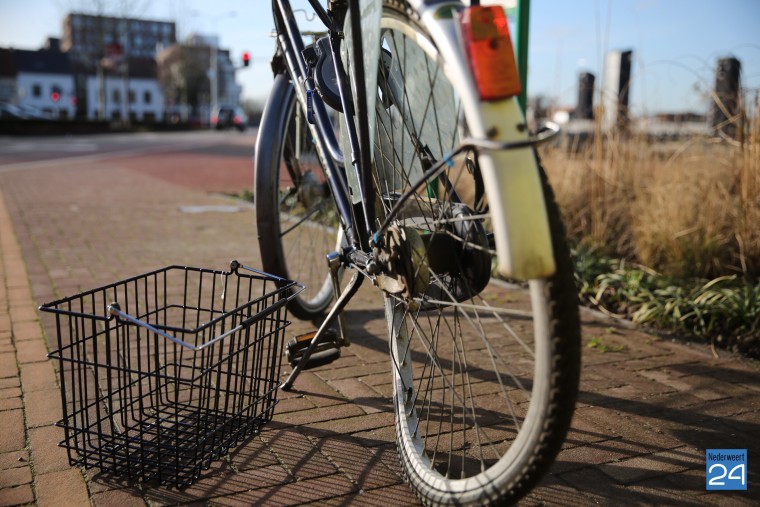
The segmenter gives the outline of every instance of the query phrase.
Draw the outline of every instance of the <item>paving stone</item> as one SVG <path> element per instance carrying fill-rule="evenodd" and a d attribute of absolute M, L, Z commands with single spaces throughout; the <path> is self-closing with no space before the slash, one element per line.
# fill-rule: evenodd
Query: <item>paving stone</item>
<path fill-rule="evenodd" d="M 607 441 L 615 436 L 610 428 L 606 428 L 584 418 L 577 411 L 572 420 L 570 428 L 563 444 L 563 449 L 586 445 L 595 442 Z"/>
<path fill-rule="evenodd" d="M 12 307 L 10 311 L 11 319 L 14 324 L 14 329 L 16 323 L 37 322 L 38 318 L 36 310 L 32 307 Z M 19 286 L 23 286 L 27 283 L 25 279 L 19 283 Z M 9 287 L 13 287 L 12 282 L 9 278 Z"/>
<path fill-rule="evenodd" d="M 3 453 L 21 450 L 25 447 L 25 441 L 24 420 L 23 411 L 19 409 L 11 410 L 0 411 L 0 428 L 3 428 L 0 432 L 0 452 Z"/>
<path fill-rule="evenodd" d="M 315 406 L 320 407 L 342 404 L 346 403 L 346 398 L 342 396 L 314 373 L 310 371 L 304 371 L 298 377 L 293 387 L 293 393 L 301 394 L 308 398 Z"/>
<path fill-rule="evenodd" d="M 649 398 L 658 395 L 672 392 L 676 390 L 670 386 L 664 385 L 658 382 L 644 380 L 636 382 L 629 383 L 622 386 L 609 389 L 605 392 L 605 395 L 615 398 L 627 400 L 634 399 Z"/>
<path fill-rule="evenodd" d="M 371 387 L 365 384 L 359 378 L 344 378 L 346 379 L 332 380 L 328 382 L 350 400 L 362 408 L 366 414 L 384 411 L 392 411 L 392 405 L 390 400 L 382 397 Z"/>
<path fill-rule="evenodd" d="M 383 412 L 376 412 L 378 413 L 364 414 L 354 417 L 349 417 L 322 422 L 315 422 L 309 426 L 318 429 L 327 429 L 341 433 L 346 433 L 346 434 L 366 431 L 375 428 L 387 427 L 393 425 L 394 419 L 393 413 Z"/>
<path fill-rule="evenodd" d="M 600 464 L 614 462 L 640 455 L 642 452 L 641 446 L 632 446 L 621 439 L 610 439 L 612 440 L 599 441 L 585 444 L 577 447 L 565 448 L 560 452 L 551 468 L 552 473 L 561 474 L 566 472 Z"/>
<path fill-rule="evenodd" d="M 29 340 L 39 340 L 43 337 L 39 323 L 33 320 L 28 320 L 26 321 L 13 322 L 13 336 L 16 343 Z"/>
<path fill-rule="evenodd" d="M 57 378 L 53 367 L 51 363 L 47 362 L 30 363 L 21 365 L 21 380 L 23 392 L 28 393 L 38 390 L 51 390 L 57 388 Z"/>
<path fill-rule="evenodd" d="M 359 377 L 375 373 L 388 372 L 390 365 L 390 361 L 386 361 L 379 363 L 375 363 L 369 364 L 359 363 L 355 365 L 338 367 L 325 370 L 318 373 L 319 376 L 325 380 L 333 380 Z"/>
<path fill-rule="evenodd" d="M 398 476 L 384 465 L 379 456 L 363 446 L 360 441 L 351 438 L 327 437 L 318 441 L 317 448 L 324 455 L 342 472 L 361 489 L 365 490 L 397 484 L 401 481 Z"/>
<path fill-rule="evenodd" d="M 21 341 L 17 343 L 17 359 L 19 363 L 26 363 L 44 361 L 48 361 L 47 355 L 48 351 L 47 348 L 42 340 L 29 340 L 25 341 Z"/>
<path fill-rule="evenodd" d="M 114 490 L 110 490 L 94 494 L 91 497 L 92 505 L 96 506 L 110 507 L 108 506 L 131 507 L 141 507 L 147 505 L 145 501 L 136 491 L 129 489 L 118 489 Z"/>
<path fill-rule="evenodd" d="M 34 501 L 34 493 L 30 484 L 23 485 L 0 490 L 0 507 L 10 506 L 30 504 Z"/>
<path fill-rule="evenodd" d="M 242 470 L 280 464 L 280 462 L 277 457 L 260 437 L 256 436 L 231 451 L 229 455 L 231 461 L 238 470 Z"/>
<path fill-rule="evenodd" d="M 551 472 L 541 479 L 538 485 L 519 502 L 518 505 L 533 506 L 546 506 L 583 505 L 582 499 L 585 500 L 581 493 L 565 481 Z"/>
<path fill-rule="evenodd" d="M 641 496 L 632 491 L 628 490 L 625 486 L 618 483 L 612 478 L 606 475 L 597 469 L 592 467 L 563 474 L 558 476 L 564 481 L 570 484 L 578 493 L 585 504 L 590 505 L 598 504 L 605 505 L 618 505 L 623 498 L 627 504 L 635 505 L 648 505 Z"/>
<path fill-rule="evenodd" d="M 29 452 L 25 449 L 22 449 L 10 452 L 0 453 L 0 470 L 5 470 L 18 467 L 28 466 L 29 462 Z"/>
<path fill-rule="evenodd" d="M 70 469 L 68 470 L 35 475 L 35 487 L 39 507 L 78 507 L 89 504 L 89 497 L 87 489 L 81 473 L 78 469 Z"/>
<path fill-rule="evenodd" d="M 163 505 L 196 501 L 243 492 L 255 487 L 260 488 L 269 488 L 287 483 L 293 480 L 281 465 L 271 465 L 239 472 L 228 471 L 208 477 L 203 477 L 192 485 L 184 489 L 158 488 L 150 489 L 144 494 L 150 504 L 154 503 Z"/>
<path fill-rule="evenodd" d="M 329 426 L 336 421 L 354 416 L 365 415 L 365 412 L 359 407 L 353 404 L 345 403 L 344 404 L 331 406 L 329 408 L 319 407 L 314 409 L 282 414 L 275 413 L 273 420 L 276 421 L 294 425 L 325 423 Z"/>
<path fill-rule="evenodd" d="M 36 390 L 28 392 L 24 395 L 24 400 L 26 408 L 26 418 L 27 426 L 31 428 L 53 424 L 62 418 L 61 392 L 57 388 L 53 390 Z"/>
<path fill-rule="evenodd" d="M 619 436 L 626 441 L 640 445 L 643 449 L 651 451 L 665 450 L 677 447 L 683 443 L 674 436 L 658 432 L 639 422 L 633 413 L 629 413 L 595 407 L 577 409 L 575 416 L 589 421 L 594 421 L 594 425 L 599 425 L 607 434 L 611 438 Z"/>
<path fill-rule="evenodd" d="M 299 480 L 337 473 L 336 467 L 320 452 L 313 442 L 296 427 L 282 430 L 263 432 L 261 437 L 270 450 L 291 475 Z"/>
<path fill-rule="evenodd" d="M 21 390 L 20 386 L 11 387 L 5 388 L 0 389 L 0 399 L 4 399 L 17 398 L 21 397 Z"/>
<path fill-rule="evenodd" d="M 140 490 L 139 485 L 125 476 L 119 476 L 109 472 L 104 472 L 95 467 L 84 471 L 85 479 L 91 496 L 108 491 L 115 490 L 123 490 L 128 491 L 131 496 L 143 496 L 143 492 Z M 148 486 L 146 483 L 141 486 L 144 488 Z"/>
<path fill-rule="evenodd" d="M 336 507 L 354 504 L 369 507 L 410 506 L 421 505 L 421 504 L 409 487 L 405 484 L 398 484 L 400 485 L 388 486 L 370 490 L 364 490 L 356 495 L 350 495 L 326 499 L 321 499 L 308 505 L 318 505 L 328 507 L 332 506 Z"/>
<path fill-rule="evenodd" d="M 283 484 L 268 488 L 256 489 L 225 497 L 214 498 L 208 504 L 212 506 L 229 506 L 274 505 L 282 506 L 297 505 L 307 502 L 320 500 L 357 492 L 356 487 L 340 473 L 328 476 Z"/>
<path fill-rule="evenodd" d="M 6 378 L 7 377 L 14 377 L 18 375 L 18 372 L 15 352 L 5 352 L 0 354 L 0 377 Z"/>
<path fill-rule="evenodd" d="M 618 482 L 626 484 L 640 481 L 646 478 L 679 472 L 703 465 L 703 461 L 697 458 L 698 454 L 690 447 L 679 448 L 611 463 L 604 464 L 599 467 L 602 472 L 614 478 Z"/>
<path fill-rule="evenodd" d="M 357 432 L 351 433 L 353 437 L 362 439 L 367 447 L 373 447 L 385 445 L 396 442 L 395 428 L 392 426 L 388 426 L 366 431 Z"/>
<path fill-rule="evenodd" d="M 627 490 L 638 493 L 649 505 L 672 505 L 696 507 L 700 507 L 709 503 L 696 502 L 688 493 L 679 488 L 674 488 L 672 484 L 666 480 L 666 476 L 661 475 L 627 486 Z"/>
<path fill-rule="evenodd" d="M 0 495 L 2 495 L 3 488 L 11 487 L 32 483 L 32 474 L 30 466 L 23 466 L 0 470 Z"/>
<path fill-rule="evenodd" d="M 32 451 L 36 473 L 45 473 L 49 472 L 67 470 L 71 468 L 68 459 L 68 455 L 66 450 L 58 445 L 65 438 L 64 429 L 53 426 L 45 426 L 43 427 L 33 428 L 29 430 L 30 447 Z"/>
<path fill-rule="evenodd" d="M 276 412 L 279 414 L 286 414 L 286 413 L 312 409 L 317 407 L 309 399 L 304 396 L 297 396 L 279 400 L 276 407 Z"/>

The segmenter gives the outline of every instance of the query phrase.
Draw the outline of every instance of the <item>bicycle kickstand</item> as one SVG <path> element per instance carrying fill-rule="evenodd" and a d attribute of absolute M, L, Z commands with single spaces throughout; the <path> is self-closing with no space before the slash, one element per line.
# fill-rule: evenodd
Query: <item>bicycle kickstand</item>
<path fill-rule="evenodd" d="M 339 300 L 340 294 L 340 284 L 338 275 L 342 264 L 340 258 L 340 254 L 333 252 L 327 255 L 327 260 L 333 287 L 333 291 L 336 301 Z M 338 315 L 338 328 L 339 332 L 338 343 L 339 347 L 350 346 L 350 341 L 346 332 L 345 318 L 342 311 Z"/>
<path fill-rule="evenodd" d="M 308 347 L 299 358 L 292 371 L 286 380 L 280 387 L 283 391 L 289 391 L 300 373 L 308 363 L 310 357 L 326 337 L 336 317 L 339 317 L 340 337 L 341 345 L 345 338 L 343 317 L 341 313 L 348 302 L 358 290 L 364 280 L 364 276 L 356 271 L 344 290 L 311 340 Z M 334 290 L 338 293 L 337 276 L 337 268 L 334 277 Z M 331 265 L 331 276 L 332 274 L 332 263 Z"/>

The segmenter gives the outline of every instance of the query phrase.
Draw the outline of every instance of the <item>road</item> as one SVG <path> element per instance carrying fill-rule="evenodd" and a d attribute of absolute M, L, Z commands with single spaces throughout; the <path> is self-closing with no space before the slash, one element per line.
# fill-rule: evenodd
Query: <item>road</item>
<path fill-rule="evenodd" d="M 210 152 L 235 156 L 252 156 L 257 129 L 250 129 L 242 134 L 235 131 L 199 131 L 156 133 L 101 134 L 97 135 L 71 136 L 21 137 L 0 136 L 0 171 L 5 172 L 38 167 L 47 167 L 62 162 L 90 162 L 114 158 L 172 152 Z"/>

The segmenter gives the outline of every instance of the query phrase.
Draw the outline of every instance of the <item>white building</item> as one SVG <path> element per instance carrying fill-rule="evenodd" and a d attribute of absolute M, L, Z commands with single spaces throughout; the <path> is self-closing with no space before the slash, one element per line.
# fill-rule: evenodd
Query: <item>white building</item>
<path fill-rule="evenodd" d="M 15 92 L 11 98 L 10 103 L 29 113 L 31 117 L 38 115 L 42 117 L 57 119 L 73 118 L 76 107 L 76 97 L 74 87 L 74 81 L 71 73 L 68 55 L 59 51 L 45 49 L 36 51 L 26 50 L 4 50 L 10 52 L 15 78 L 11 84 L 9 79 L 4 88 L 11 89 Z"/>
<path fill-rule="evenodd" d="M 88 76 L 86 83 L 88 111 L 87 109 L 87 118 L 91 120 L 99 119 L 100 99 L 101 88 L 104 92 L 104 119 L 111 120 L 117 120 L 129 117 L 132 121 L 145 122 L 162 121 L 164 112 L 164 98 L 160 87 L 155 79 L 137 78 L 130 78 L 126 80 L 122 77 L 110 76 L 105 77 L 103 84 L 97 76 Z"/>
<path fill-rule="evenodd" d="M 100 76 L 96 75 L 88 75 L 86 79 L 86 90 L 87 118 L 93 120 L 101 118 L 108 120 L 118 120 L 130 118 L 130 121 L 145 122 L 163 121 L 164 112 L 164 96 L 158 81 L 155 76 L 155 61 L 151 59 L 130 59 L 126 72 L 107 72 Z M 100 114 L 101 106 L 104 114 Z"/>

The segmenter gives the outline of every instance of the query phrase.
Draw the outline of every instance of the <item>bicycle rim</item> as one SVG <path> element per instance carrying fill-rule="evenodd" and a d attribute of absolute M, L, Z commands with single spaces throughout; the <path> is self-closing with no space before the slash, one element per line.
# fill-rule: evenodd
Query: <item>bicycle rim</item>
<path fill-rule="evenodd" d="M 546 181 L 547 201 L 559 271 L 553 278 L 518 285 L 499 282 L 489 277 L 494 250 L 487 201 L 479 174 L 476 151 L 467 152 L 453 159 L 441 178 L 429 182 L 409 200 L 392 227 L 409 261 L 399 268 L 404 292 L 387 295 L 385 307 L 390 338 L 398 444 L 402 467 L 421 500 L 430 504 L 481 505 L 515 500 L 529 489 L 552 462 L 566 433 L 573 411 L 579 373 L 579 328 L 571 266 L 558 214 Z M 376 212 L 379 224 L 403 192 L 433 163 L 448 155 L 467 131 L 457 94 L 443 72 L 439 54 L 419 26 L 408 17 L 404 4 L 386 0 L 382 23 L 383 65 L 380 70 L 373 173 Z"/>

